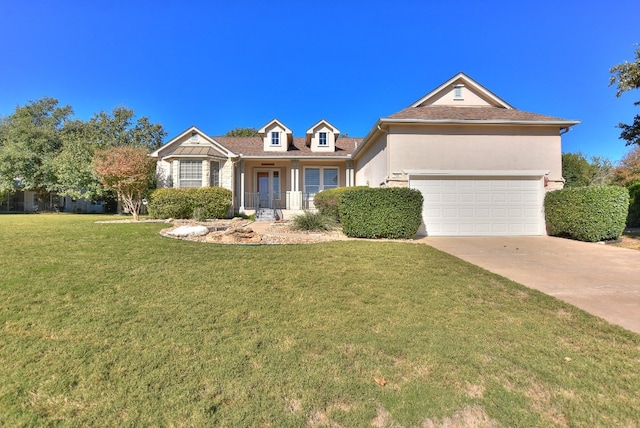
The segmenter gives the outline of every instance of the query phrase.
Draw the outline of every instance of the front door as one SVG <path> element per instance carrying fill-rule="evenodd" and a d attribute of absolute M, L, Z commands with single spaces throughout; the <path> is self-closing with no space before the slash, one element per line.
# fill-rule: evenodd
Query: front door
<path fill-rule="evenodd" d="M 279 208 L 278 203 L 280 200 L 280 189 L 279 170 L 256 171 L 256 182 L 258 198 L 258 208 Z"/>

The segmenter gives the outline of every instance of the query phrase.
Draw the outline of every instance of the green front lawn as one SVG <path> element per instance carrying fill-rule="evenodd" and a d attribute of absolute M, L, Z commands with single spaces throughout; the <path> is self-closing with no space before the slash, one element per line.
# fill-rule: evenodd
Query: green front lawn
<path fill-rule="evenodd" d="M 635 426 L 640 419 L 640 337 L 561 302 L 423 245 L 410 243 L 358 241 L 292 246 L 226 246 L 165 239 L 157 235 L 163 224 L 96 224 L 101 215 L 0 215 L 0 426 L 38 425 L 131 426 L 369 426 L 419 426 L 426 423 L 494 423 L 506 426 Z"/>

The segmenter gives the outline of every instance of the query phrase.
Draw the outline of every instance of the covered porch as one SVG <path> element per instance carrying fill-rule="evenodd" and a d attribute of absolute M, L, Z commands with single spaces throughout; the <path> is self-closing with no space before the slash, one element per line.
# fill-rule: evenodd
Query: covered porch
<path fill-rule="evenodd" d="M 272 160 L 243 158 L 236 162 L 234 186 L 234 207 L 239 213 L 251 214 L 261 209 L 296 211 L 308 209 L 314 209 L 313 201 L 315 194 L 323 190 L 339 187 L 354 186 L 355 180 L 353 161 L 349 159 L 324 158 L 318 159 L 288 159 L 276 158 Z"/>

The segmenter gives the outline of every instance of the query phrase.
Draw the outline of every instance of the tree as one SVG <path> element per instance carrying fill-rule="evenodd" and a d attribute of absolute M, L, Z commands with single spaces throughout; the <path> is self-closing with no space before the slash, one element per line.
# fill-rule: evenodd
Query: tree
<path fill-rule="evenodd" d="M 134 221 L 138 221 L 140 211 L 145 193 L 149 188 L 154 176 L 156 163 L 153 159 L 148 157 L 146 149 L 139 147 L 122 146 L 96 150 L 94 157 L 94 163 L 95 171 L 102 185 L 107 189 L 115 191 L 125 207 L 133 216 Z"/>
<path fill-rule="evenodd" d="M 640 49 L 635 49 L 635 61 L 632 63 L 626 61 L 611 68 L 610 71 L 614 76 L 611 76 L 609 86 L 616 85 L 617 88 L 616 97 L 620 97 L 623 93 L 631 90 L 640 88 Z M 632 124 L 628 125 L 620 122 L 618 126 L 621 130 L 620 138 L 626 141 L 626 145 L 640 144 L 640 115 L 636 115 Z M 640 105 L 640 101 L 634 103 L 634 105 Z"/>
<path fill-rule="evenodd" d="M 92 140 L 98 148 L 105 148 L 117 146 L 143 147 L 150 152 L 162 146 L 163 139 L 167 134 L 161 124 L 151 124 L 148 117 L 142 117 L 134 121 L 135 117 L 134 111 L 125 107 L 117 107 L 110 113 L 102 111 L 96 114 L 90 119 L 88 123 Z"/>
<path fill-rule="evenodd" d="M 619 164 L 614 171 L 615 182 L 621 185 L 628 187 L 634 183 L 640 183 L 640 146 L 636 146 L 631 150 L 620 160 Z"/>
<path fill-rule="evenodd" d="M 92 131 L 88 124 L 80 120 L 75 120 L 67 123 L 61 132 L 62 148 L 60 152 L 53 161 L 53 165 L 56 176 L 56 191 L 61 195 L 81 199 L 94 200 L 104 195 L 104 190 L 97 177 L 92 162 L 96 145 L 93 141 Z"/>
<path fill-rule="evenodd" d="M 258 130 L 254 128 L 250 127 L 236 127 L 226 133 L 225 136 L 230 137 L 249 137 L 258 136 Z"/>
<path fill-rule="evenodd" d="M 146 116 L 134 121 L 135 116 L 133 110 L 123 107 L 117 107 L 110 113 L 102 111 L 96 114 L 87 123 L 78 120 L 67 123 L 62 132 L 62 149 L 54 163 L 57 179 L 57 191 L 63 195 L 68 195 L 76 198 L 93 199 L 104 196 L 104 189 L 96 176 L 92 161 L 95 150 L 116 147 L 134 147 L 152 150 L 162 145 L 162 140 L 166 133 L 161 124 L 152 124 Z"/>
<path fill-rule="evenodd" d="M 53 161 L 60 151 L 62 146 L 60 130 L 73 112 L 70 106 L 59 107 L 56 99 L 46 97 L 36 101 L 32 101 L 23 107 L 17 106 L 13 114 L 3 119 L 0 125 L 0 190 L 7 192 L 12 192 L 19 189 L 35 191 L 39 202 L 43 203 L 48 193 L 56 189 L 56 177 L 54 171 Z"/>
<path fill-rule="evenodd" d="M 562 174 L 565 181 L 565 187 L 579 187 L 593 185 L 605 185 L 610 184 L 613 176 L 613 164 L 607 159 L 599 157 L 592 157 L 590 162 L 581 152 L 573 153 L 562 153 Z"/>

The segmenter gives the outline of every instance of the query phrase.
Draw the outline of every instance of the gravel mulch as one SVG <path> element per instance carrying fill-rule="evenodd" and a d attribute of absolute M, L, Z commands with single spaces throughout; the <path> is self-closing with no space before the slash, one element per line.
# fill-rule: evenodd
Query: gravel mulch
<path fill-rule="evenodd" d="M 273 223 L 259 223 L 241 219 L 233 219 L 231 220 L 218 220 L 199 222 L 191 220 L 174 220 L 171 227 L 161 230 L 160 234 L 165 237 L 207 243 L 230 244 L 266 245 L 287 244 L 306 244 L 327 242 L 348 239 L 341 231 L 315 232 L 295 231 L 290 228 L 290 222 L 280 221 Z M 173 236 L 169 233 L 177 228 L 186 225 L 203 225 L 209 228 L 210 232 L 206 235 L 193 237 L 179 237 Z"/>

